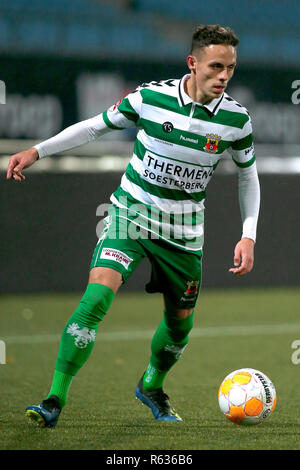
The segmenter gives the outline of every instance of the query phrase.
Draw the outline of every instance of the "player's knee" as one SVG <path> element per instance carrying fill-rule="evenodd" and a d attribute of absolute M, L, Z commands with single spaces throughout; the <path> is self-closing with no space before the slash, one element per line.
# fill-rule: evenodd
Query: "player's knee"
<path fill-rule="evenodd" d="M 168 329 L 168 333 L 171 338 L 174 342 L 179 343 L 188 344 L 188 336 L 193 327 L 193 309 L 189 316 L 187 316 L 184 318 L 180 318 L 176 316 L 169 316 L 165 311 L 164 317 L 165 323 Z"/>
<path fill-rule="evenodd" d="M 96 283 L 107 286 L 113 290 L 115 294 L 116 294 L 121 285 L 123 281 L 122 274 L 114 269 L 106 267 L 95 267 L 91 269 L 89 276 L 89 284 Z"/>
<path fill-rule="evenodd" d="M 193 308 L 182 308 L 178 307 L 174 301 L 170 299 L 167 295 L 164 295 L 164 298 L 165 310 L 169 316 L 172 316 L 180 318 L 185 318 L 189 316 L 193 313 Z"/>
<path fill-rule="evenodd" d="M 80 311 L 82 315 L 95 317 L 95 319 L 102 320 L 105 315 L 109 309 L 115 295 L 112 289 L 108 286 L 96 283 L 90 283 L 87 287 L 85 292 L 80 301 L 78 310 Z"/>

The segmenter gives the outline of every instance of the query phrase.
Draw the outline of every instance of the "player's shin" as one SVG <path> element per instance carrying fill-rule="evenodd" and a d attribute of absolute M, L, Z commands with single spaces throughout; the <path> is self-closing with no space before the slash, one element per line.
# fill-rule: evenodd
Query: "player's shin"
<path fill-rule="evenodd" d="M 172 316 L 168 316 L 166 312 L 164 312 L 164 317 L 157 330 L 152 340 L 151 347 L 151 351 L 152 353 L 149 364 L 143 378 L 143 386 L 146 390 L 150 390 L 162 387 L 166 374 L 179 359 L 188 343 L 189 338 L 188 335 L 193 326 L 193 313 L 185 318 L 179 318 Z"/>
<path fill-rule="evenodd" d="M 62 408 L 66 403 L 68 391 L 73 378 L 89 357 L 92 351 L 95 341 L 99 322 L 103 319 L 111 304 L 115 294 L 110 288 L 104 285 L 96 283 L 93 283 L 88 285 L 86 290 L 77 308 L 67 323 L 63 331 L 59 348 L 52 385 L 48 397 L 55 394 L 59 399 Z"/>

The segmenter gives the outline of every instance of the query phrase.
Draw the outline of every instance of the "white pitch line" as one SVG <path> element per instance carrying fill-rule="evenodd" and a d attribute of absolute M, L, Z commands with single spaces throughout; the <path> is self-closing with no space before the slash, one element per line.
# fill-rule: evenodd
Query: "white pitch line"
<path fill-rule="evenodd" d="M 192 330 L 190 336 L 196 338 L 223 337 L 229 336 L 276 335 L 294 333 L 300 333 L 300 323 L 294 324 L 283 324 L 236 326 L 211 327 L 195 328 Z M 107 332 L 98 331 L 98 341 L 122 341 L 140 339 L 144 340 L 152 338 L 156 330 L 145 330 L 143 331 Z M 59 342 L 62 334 L 35 335 L 11 336 L 1 338 L 7 345 L 20 344 L 37 344 L 54 343 Z"/>

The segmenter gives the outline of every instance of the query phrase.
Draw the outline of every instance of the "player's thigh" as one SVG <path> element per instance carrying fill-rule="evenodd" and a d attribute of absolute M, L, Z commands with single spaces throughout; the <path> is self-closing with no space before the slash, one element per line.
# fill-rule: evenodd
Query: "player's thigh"
<path fill-rule="evenodd" d="M 116 292 L 122 284 L 127 281 L 146 254 L 138 240 L 132 239 L 128 236 L 128 221 L 113 215 L 107 218 L 104 229 L 95 248 L 90 265 L 90 277 L 89 282 L 98 282 L 106 285 L 112 288 Z"/>
<path fill-rule="evenodd" d="M 200 290 L 202 275 L 202 252 L 186 252 L 180 249 L 176 249 L 162 243 L 153 244 L 155 251 L 155 255 L 150 257 L 152 266 L 151 279 L 145 288 L 149 292 L 160 292 L 164 295 L 165 309 L 166 313 L 181 318 L 185 318 L 191 314 L 196 304 Z"/>
<path fill-rule="evenodd" d="M 123 282 L 122 275 L 120 272 L 112 268 L 98 266 L 100 267 L 95 267 L 90 270 L 89 279 L 88 283 L 98 283 L 106 286 L 112 289 L 114 291 L 115 295 Z"/>

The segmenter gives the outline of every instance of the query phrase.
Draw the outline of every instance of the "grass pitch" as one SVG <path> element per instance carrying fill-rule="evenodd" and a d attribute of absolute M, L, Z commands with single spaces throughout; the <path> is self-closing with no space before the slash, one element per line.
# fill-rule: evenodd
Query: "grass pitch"
<path fill-rule="evenodd" d="M 300 338 L 300 321 L 299 316 L 300 288 L 271 289 L 223 290 L 202 290 L 195 313 L 195 326 L 184 355 L 169 374 L 165 382 L 165 389 L 171 397 L 171 402 L 183 419 L 184 423 L 163 423 L 155 421 L 150 410 L 135 399 L 134 389 L 149 360 L 151 337 L 162 316 L 162 298 L 157 295 L 119 293 L 105 319 L 99 328 L 97 339 L 92 355 L 73 381 L 66 406 L 55 429 L 40 429 L 26 422 L 24 412 L 26 406 L 39 403 L 49 391 L 61 332 L 67 320 L 79 302 L 80 294 L 1 296 L 0 338 L 6 342 L 7 363 L 0 366 L 1 399 L 0 404 L 0 449 L 41 449 L 153 450 L 300 449 L 299 433 L 300 425 L 299 366 L 292 363 L 292 342 Z M 237 426 L 228 421 L 218 409 L 217 394 L 220 383 L 229 372 L 242 367 L 251 367 L 260 370 L 270 377 L 277 390 L 277 406 L 272 416 L 264 423 L 251 427 Z"/>

